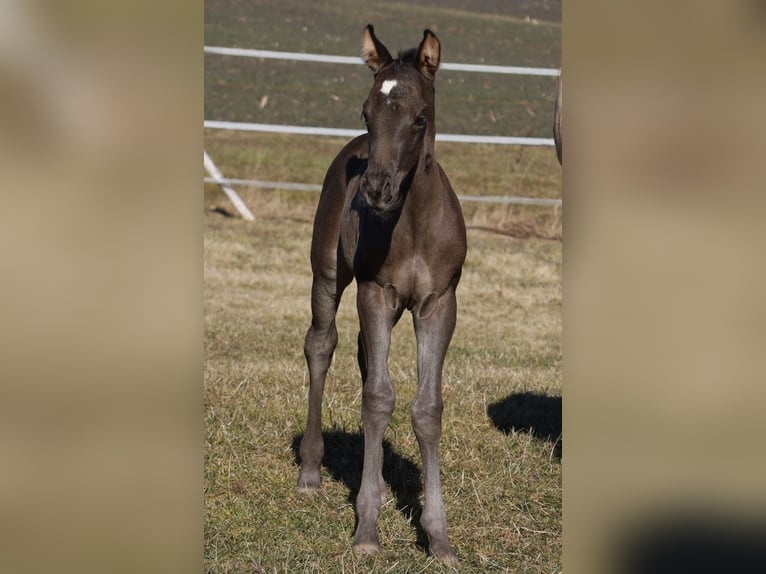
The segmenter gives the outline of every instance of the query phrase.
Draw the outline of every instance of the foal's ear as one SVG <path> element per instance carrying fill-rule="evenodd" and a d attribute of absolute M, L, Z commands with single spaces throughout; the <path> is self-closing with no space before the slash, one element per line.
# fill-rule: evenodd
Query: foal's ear
<path fill-rule="evenodd" d="M 387 64 L 392 61 L 392 57 L 386 48 L 376 37 L 374 33 L 374 27 L 369 23 L 364 30 L 362 42 L 362 57 L 365 62 L 372 71 L 377 74 L 380 69 Z"/>
<path fill-rule="evenodd" d="M 423 41 L 419 44 L 416 62 L 420 71 L 428 77 L 433 79 L 440 63 L 440 42 L 434 33 L 428 29 L 424 29 Z"/>

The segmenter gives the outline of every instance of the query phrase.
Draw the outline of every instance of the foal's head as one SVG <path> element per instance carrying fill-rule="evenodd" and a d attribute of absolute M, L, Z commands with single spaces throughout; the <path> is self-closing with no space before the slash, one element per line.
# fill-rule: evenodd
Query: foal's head
<path fill-rule="evenodd" d="M 434 119 L 434 77 L 440 61 L 440 42 L 430 30 L 426 29 L 419 47 L 402 53 L 395 61 L 384 45 L 376 38 L 372 25 L 368 25 L 364 31 L 362 48 L 364 60 L 375 74 L 373 86 L 363 106 L 362 116 L 369 134 L 369 156 L 367 169 L 361 181 L 361 195 L 370 206 L 379 211 L 389 211 L 399 208 L 419 162 L 432 163 L 435 132 Z"/>

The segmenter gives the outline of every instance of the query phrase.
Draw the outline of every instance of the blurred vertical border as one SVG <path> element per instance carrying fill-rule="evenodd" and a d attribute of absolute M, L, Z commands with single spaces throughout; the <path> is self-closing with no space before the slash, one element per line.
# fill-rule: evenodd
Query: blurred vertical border
<path fill-rule="evenodd" d="M 0 555 L 6 572 L 194 572 L 202 568 L 202 212 L 203 2 L 152 2 L 5 0 L 0 21 L 0 266 L 2 270 L 0 352 Z"/>
<path fill-rule="evenodd" d="M 567 573 L 625 572 L 630 573 L 766 571 L 766 458 L 764 454 L 766 382 L 763 360 L 766 347 L 766 242 L 763 144 L 766 92 L 766 13 L 757 1 L 603 2 L 569 0 L 563 9 L 564 177 L 564 367 L 563 424 L 566 446 L 563 463 L 564 564 Z"/>

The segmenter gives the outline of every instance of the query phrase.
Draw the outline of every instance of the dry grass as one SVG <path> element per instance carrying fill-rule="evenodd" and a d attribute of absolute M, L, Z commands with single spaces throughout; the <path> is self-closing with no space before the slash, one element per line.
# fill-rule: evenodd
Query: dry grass
<path fill-rule="evenodd" d="M 387 432 L 386 476 L 394 497 L 383 509 L 379 527 L 383 549 L 377 558 L 356 560 L 350 548 L 354 524 L 353 498 L 358 487 L 361 445 L 360 424 L 360 383 L 355 360 L 356 319 L 353 302 L 354 286 L 349 287 L 338 317 L 340 340 L 328 379 L 324 407 L 327 452 L 323 469 L 324 493 L 314 497 L 301 496 L 294 490 L 298 470 L 294 451 L 305 425 L 307 380 L 301 344 L 309 321 L 310 272 L 308 262 L 311 209 L 306 194 L 296 215 L 275 199 L 260 208 L 255 225 L 208 211 L 205 239 L 206 395 L 205 535 L 208 572 L 413 572 L 445 570 L 424 553 L 416 526 L 409 519 L 419 511 L 420 464 L 417 446 L 409 421 L 409 408 L 415 389 L 415 341 L 407 314 L 395 330 L 389 366 L 398 391 L 397 407 Z M 560 426 L 561 243 L 552 241 L 520 240 L 499 234 L 469 229 L 469 253 L 459 291 L 459 323 L 445 365 L 442 476 L 452 540 L 461 559 L 461 571 L 559 572 L 561 513 L 560 462 L 554 452 Z"/>

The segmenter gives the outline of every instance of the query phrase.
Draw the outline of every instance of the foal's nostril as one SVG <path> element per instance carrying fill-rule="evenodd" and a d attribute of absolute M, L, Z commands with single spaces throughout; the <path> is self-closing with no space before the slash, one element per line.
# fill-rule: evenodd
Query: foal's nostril
<path fill-rule="evenodd" d="M 360 184 L 360 191 L 369 204 L 380 208 L 382 204 L 389 204 L 393 201 L 395 185 L 393 177 L 389 174 L 385 172 L 378 172 L 374 171 L 365 173 L 362 177 Z"/>
<path fill-rule="evenodd" d="M 362 193 L 369 197 L 373 196 L 375 193 L 375 185 L 371 181 L 369 177 L 365 174 L 362 178 L 361 185 L 361 189 Z"/>

